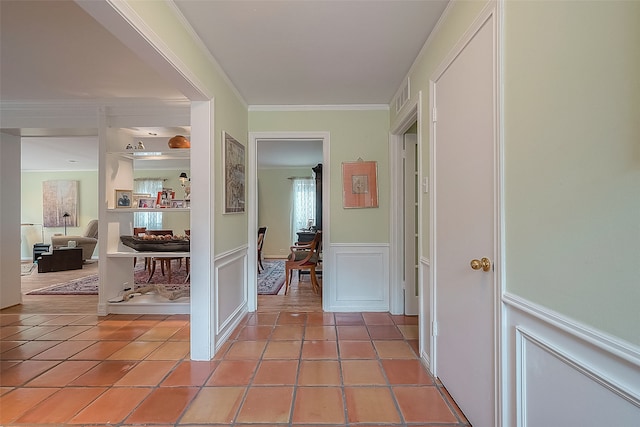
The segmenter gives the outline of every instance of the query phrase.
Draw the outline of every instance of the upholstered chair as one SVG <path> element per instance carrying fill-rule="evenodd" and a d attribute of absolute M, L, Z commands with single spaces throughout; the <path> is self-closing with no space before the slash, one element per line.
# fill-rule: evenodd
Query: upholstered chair
<path fill-rule="evenodd" d="M 51 240 L 53 249 L 69 246 L 69 241 L 76 241 L 76 247 L 82 248 L 83 252 L 83 260 L 89 260 L 92 256 L 98 241 L 98 220 L 91 220 L 88 224 L 84 234 L 80 236 L 71 236 L 55 235 L 51 237 Z"/>

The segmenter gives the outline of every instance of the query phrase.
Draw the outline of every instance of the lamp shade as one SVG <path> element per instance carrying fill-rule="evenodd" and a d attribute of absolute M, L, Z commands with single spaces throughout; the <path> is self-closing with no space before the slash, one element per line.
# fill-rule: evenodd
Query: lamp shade
<path fill-rule="evenodd" d="M 188 177 L 186 173 L 184 172 L 182 172 L 179 177 L 181 179 L 188 179 Z"/>

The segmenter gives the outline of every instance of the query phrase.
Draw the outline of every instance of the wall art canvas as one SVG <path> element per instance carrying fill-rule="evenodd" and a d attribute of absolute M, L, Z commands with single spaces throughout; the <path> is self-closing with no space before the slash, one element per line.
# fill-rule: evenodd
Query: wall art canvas
<path fill-rule="evenodd" d="M 78 227 L 78 180 L 50 180 L 48 181 L 43 181 L 43 221 L 44 227 L 64 227 L 66 218 L 66 226 L 71 227 Z M 68 218 L 63 216 L 68 213 Z"/>
<path fill-rule="evenodd" d="M 245 147 L 233 137 L 225 132 L 223 132 L 223 153 L 224 175 L 224 213 L 241 213 L 245 212 Z"/>

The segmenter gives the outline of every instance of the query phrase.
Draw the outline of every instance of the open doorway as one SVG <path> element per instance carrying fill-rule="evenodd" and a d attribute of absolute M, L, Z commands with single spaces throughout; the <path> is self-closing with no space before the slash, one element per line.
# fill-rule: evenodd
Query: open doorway
<path fill-rule="evenodd" d="M 321 228 L 325 239 L 328 226 L 328 200 L 327 191 L 328 185 L 325 172 L 328 155 L 328 133 L 262 133 L 249 135 L 248 198 L 250 202 L 249 215 L 249 236 L 256 235 L 256 239 L 251 238 L 249 243 L 248 290 L 250 311 L 255 310 L 260 303 L 261 309 L 300 309 L 306 311 L 322 311 L 322 287 L 318 294 L 313 294 L 310 274 L 299 275 L 295 270 L 290 291 L 284 296 L 286 285 L 282 286 L 277 295 L 258 295 L 258 277 L 263 274 L 264 263 L 281 262 L 283 269 L 293 243 L 305 239 Z M 257 230 L 262 227 L 267 227 L 261 253 L 263 265 L 259 263 L 257 248 Z M 316 195 L 316 188 L 321 196 L 316 202 L 309 205 L 296 215 L 294 208 L 298 198 L 298 205 L 311 203 L 309 198 Z M 322 270 L 326 272 L 326 262 L 322 262 Z M 324 170 L 318 175 L 318 165 Z M 299 287 L 296 282 L 300 276 Z"/>

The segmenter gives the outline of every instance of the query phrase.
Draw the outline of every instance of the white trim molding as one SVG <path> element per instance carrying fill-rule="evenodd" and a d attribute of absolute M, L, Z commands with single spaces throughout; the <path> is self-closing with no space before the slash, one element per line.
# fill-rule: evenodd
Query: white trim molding
<path fill-rule="evenodd" d="M 631 344 L 596 330 L 554 311 L 512 294 L 506 294 L 503 298 L 506 319 L 504 405 L 506 425 L 533 427 L 552 425 L 579 425 L 583 427 L 635 425 L 640 418 L 640 349 Z"/>
<path fill-rule="evenodd" d="M 389 105 L 385 104 L 342 104 L 340 105 L 250 105 L 248 109 L 249 112 L 279 112 L 302 111 L 365 111 L 376 110 L 389 111 Z"/>

